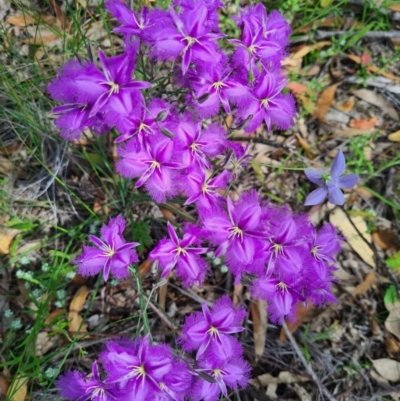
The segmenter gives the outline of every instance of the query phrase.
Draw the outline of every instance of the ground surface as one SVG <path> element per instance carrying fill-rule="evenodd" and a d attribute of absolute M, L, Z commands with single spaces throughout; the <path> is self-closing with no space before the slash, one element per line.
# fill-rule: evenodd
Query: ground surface
<path fill-rule="evenodd" d="M 202 288 L 182 290 L 179 281 L 172 277 L 167 285 L 151 293 L 153 278 L 146 256 L 165 232 L 165 221 L 181 222 L 195 218 L 194 212 L 175 203 L 158 206 L 145 195 L 134 191 L 131 182 L 117 178 L 113 171 L 114 158 L 111 138 L 87 139 L 71 145 L 58 138 L 51 113 L 52 102 L 47 97 L 46 86 L 58 67 L 75 55 L 86 57 L 86 40 L 112 54 L 121 46 L 121 39 L 110 34 L 112 23 L 101 5 L 94 0 L 79 0 L 73 3 L 27 1 L 8 3 L 0 0 L 0 369 L 0 398 L 14 391 L 13 400 L 56 400 L 54 381 L 60 371 L 72 368 L 87 370 L 104 341 L 118 335 L 132 336 L 140 332 L 142 319 L 134 280 L 114 281 L 105 286 L 99 279 L 85 279 L 76 275 L 71 260 L 77 255 L 88 234 L 96 232 L 107 217 L 122 211 L 131 224 L 128 236 L 144 244 L 140 249 L 141 270 L 145 296 L 152 296 L 147 313 L 156 340 L 169 342 L 173 340 L 185 316 L 198 308 L 203 300 L 211 302 L 226 293 L 249 307 L 249 315 L 240 339 L 245 346 L 246 359 L 253 365 L 254 380 L 246 390 L 231 395 L 230 400 L 299 400 L 323 399 L 322 389 L 328 389 L 336 399 L 367 400 L 400 398 L 400 303 L 398 299 L 400 263 L 399 231 L 400 201 L 400 6 L 394 2 L 370 1 L 291 0 L 266 4 L 269 9 L 278 8 L 286 14 L 293 27 L 292 45 L 285 66 L 290 83 L 288 88 L 298 100 L 298 117 L 294 129 L 267 136 L 262 130 L 251 137 L 235 136 L 235 140 L 251 142 L 254 159 L 240 174 L 231 191 L 233 196 L 252 188 L 280 203 L 288 203 L 293 210 L 308 212 L 315 225 L 329 220 L 338 226 L 348 239 L 339 257 L 338 284 L 334 287 L 339 303 L 323 308 L 298 308 L 299 327 L 290 327 L 295 341 L 287 341 L 280 327 L 268 323 L 262 304 L 251 300 L 243 286 L 235 286 L 220 261 L 214 261 L 213 275 Z M 305 167 L 328 167 L 339 148 L 346 154 L 349 170 L 360 175 L 361 179 L 355 190 L 347 193 L 344 210 L 326 205 L 309 208 L 303 206 L 305 196 L 314 188 L 300 171 Z M 230 2 L 221 19 L 227 25 L 227 14 L 236 12 L 239 2 Z M 305 364 L 315 372 L 317 379 L 305 368 Z M 298 345 L 303 361 L 293 345 Z"/>

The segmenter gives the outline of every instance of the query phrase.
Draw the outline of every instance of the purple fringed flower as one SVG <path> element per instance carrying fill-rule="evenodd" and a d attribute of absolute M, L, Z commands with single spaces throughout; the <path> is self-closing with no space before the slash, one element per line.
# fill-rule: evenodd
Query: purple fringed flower
<path fill-rule="evenodd" d="M 153 98 L 146 107 L 145 103 L 139 104 L 138 109 L 136 113 L 132 113 L 132 106 L 120 117 L 116 125 L 117 125 L 118 130 L 123 134 L 116 139 L 117 143 L 125 141 L 133 137 L 137 139 L 138 150 L 149 144 L 149 139 L 158 135 L 163 140 L 163 131 L 167 130 L 168 132 L 175 131 L 176 125 L 176 118 L 172 109 L 172 106 L 163 100 L 158 98 Z"/>
<path fill-rule="evenodd" d="M 150 88 L 152 84 L 142 81 L 138 81 L 132 80 L 132 75 L 135 61 L 135 57 L 138 50 L 138 46 L 137 42 L 132 42 L 126 47 L 125 52 L 121 55 L 110 57 L 106 57 L 100 49 L 99 54 L 99 58 L 103 73 L 101 82 L 99 83 L 103 89 L 103 93 L 97 99 L 91 111 L 91 115 L 101 112 L 105 113 L 110 112 L 118 112 L 120 109 L 120 104 L 123 98 L 129 91 L 138 92 L 144 89 Z"/>
<path fill-rule="evenodd" d="M 213 244 L 217 246 L 215 257 L 226 253 L 226 263 L 238 280 L 243 270 L 243 266 L 249 267 L 250 264 L 258 265 L 260 260 L 261 266 L 264 259 L 262 253 L 258 252 L 263 246 L 263 238 L 265 242 L 266 235 L 263 231 L 267 214 L 269 213 L 265 207 L 260 204 L 260 199 L 255 191 L 243 194 L 241 198 L 234 204 L 229 197 L 226 201 L 227 205 L 227 213 L 222 210 L 215 209 L 204 212 L 203 222 L 204 230 L 204 235 L 211 240 Z"/>
<path fill-rule="evenodd" d="M 274 275 L 264 275 L 255 279 L 252 285 L 251 290 L 253 297 L 263 299 L 268 301 L 268 310 L 271 321 L 282 324 L 285 318 L 291 320 L 295 319 L 295 307 L 297 303 L 304 300 L 299 291 L 302 287 L 300 277 L 302 276 L 298 275 L 286 276 L 285 280 L 283 280 Z"/>
<path fill-rule="evenodd" d="M 173 25 L 157 29 L 154 33 L 153 37 L 154 43 L 153 54 L 160 60 L 174 59 L 182 55 L 182 71 L 185 75 L 191 62 L 205 62 L 214 65 L 219 62 L 220 56 L 215 41 L 225 35 L 211 32 L 206 23 L 208 12 L 207 8 L 202 2 L 198 2 L 193 9 L 184 9 L 179 16 L 171 6 L 169 9 L 169 14 L 173 21 Z"/>
<path fill-rule="evenodd" d="M 220 126 L 213 124 L 203 130 L 200 123 L 195 123 L 186 117 L 179 124 L 177 130 L 178 137 L 182 145 L 182 162 L 185 167 L 194 167 L 195 164 L 202 168 L 206 167 L 211 169 L 211 165 L 207 157 L 214 157 L 222 153 L 226 146 L 226 134 L 224 129 Z"/>
<path fill-rule="evenodd" d="M 73 401 L 127 401 L 130 399 L 125 391 L 121 391 L 115 384 L 108 384 L 101 380 L 97 362 L 95 361 L 92 365 L 92 374 L 88 379 L 85 374 L 77 371 L 71 371 L 59 377 L 56 384 L 60 391 L 60 395 L 68 400 Z"/>
<path fill-rule="evenodd" d="M 123 278 L 129 276 L 129 265 L 138 261 L 137 254 L 133 248 L 137 247 L 140 243 L 127 243 L 122 235 L 125 228 L 125 220 L 121 215 L 110 219 L 108 225 L 103 225 L 101 229 L 101 239 L 91 234 L 89 238 L 96 247 L 84 246 L 83 253 L 71 262 L 78 265 L 78 273 L 84 276 L 91 276 L 99 273 L 103 268 L 103 275 L 104 281 L 108 280 L 110 272 L 117 278 Z"/>
<path fill-rule="evenodd" d="M 135 186 L 137 188 L 145 185 L 146 189 L 156 202 L 163 203 L 167 198 L 175 195 L 178 190 L 178 184 L 177 180 L 179 176 L 178 170 L 184 166 L 179 162 L 180 150 L 171 139 L 164 138 L 155 142 L 150 140 L 148 147 L 146 146 L 138 152 L 135 139 L 132 139 L 117 150 L 120 158 L 116 165 L 116 169 L 123 177 L 134 178 L 140 177 Z"/>
<path fill-rule="evenodd" d="M 111 15 L 118 20 L 121 25 L 113 30 L 113 32 L 122 34 L 122 35 L 142 37 L 146 29 L 148 29 L 152 24 L 150 19 L 148 15 L 148 11 L 147 7 L 142 7 L 140 14 L 134 12 L 127 7 L 125 3 L 119 0 L 105 1 L 105 6 Z"/>
<path fill-rule="evenodd" d="M 63 104 L 54 108 L 53 113 L 60 116 L 56 119 L 56 124 L 61 130 L 61 135 L 64 139 L 69 140 L 79 139 L 85 128 L 93 128 L 95 133 L 106 133 L 110 128 L 102 123 L 102 117 L 98 114 L 91 116 L 92 112 L 92 107 L 97 98 L 102 94 L 103 90 L 99 84 L 102 78 L 101 74 L 93 63 L 85 62 L 81 64 L 76 60 L 69 60 L 58 73 L 57 77 L 51 81 L 47 89 L 51 98 Z"/>
<path fill-rule="evenodd" d="M 100 359 L 108 376 L 105 382 L 110 384 L 117 385 L 129 396 L 131 400 L 140 401 L 156 400 L 183 401 L 191 386 L 193 379 L 186 364 L 173 356 L 172 350 L 167 344 L 157 345 L 151 345 L 149 341 L 149 336 L 142 337 L 144 338 L 139 337 L 133 342 L 127 339 L 106 342 L 105 349 L 100 355 Z"/>
<path fill-rule="evenodd" d="M 208 248 L 193 246 L 199 241 L 197 236 L 190 231 L 184 233 L 182 240 L 179 239 L 172 225 L 168 221 L 167 225 L 170 238 L 161 240 L 155 249 L 150 253 L 149 258 L 152 261 L 158 260 L 159 266 L 163 269 L 162 273 L 162 277 L 167 276 L 172 270 L 176 266 L 177 275 L 183 280 L 183 285 L 187 287 L 197 283 L 201 285 L 204 279 L 206 273 L 209 269 L 208 265 L 199 255 L 206 253 Z"/>
<path fill-rule="evenodd" d="M 231 300 L 225 295 L 215 303 L 211 312 L 205 303 L 202 304 L 202 312 L 197 312 L 190 315 L 186 318 L 181 335 L 178 340 L 185 350 L 192 350 L 197 349 L 197 359 L 207 351 L 211 352 L 217 358 L 225 359 L 241 355 L 242 349 L 240 344 L 231 334 L 237 333 L 243 331 L 241 323 L 246 315 L 245 308 L 235 308 Z"/>
<path fill-rule="evenodd" d="M 342 151 L 340 149 L 333 161 L 330 171 L 327 173 L 321 169 L 308 169 L 304 170 L 307 177 L 311 182 L 319 186 L 319 187 L 310 193 L 307 197 L 305 203 L 306 206 L 316 205 L 324 201 L 327 196 L 330 203 L 338 205 L 343 205 L 345 201 L 344 195 L 340 189 L 351 189 L 357 184 L 359 177 L 355 174 L 341 175 L 345 172 L 346 162 Z"/>
<path fill-rule="evenodd" d="M 230 103 L 234 105 L 239 104 L 245 104 L 251 97 L 245 83 L 234 77 L 230 68 L 226 67 L 225 68 L 217 66 L 211 69 L 206 64 L 198 73 L 198 78 L 192 82 L 195 93 L 194 105 L 195 111 L 201 118 L 208 118 L 218 113 L 221 105 L 227 114 L 231 113 Z"/>
<path fill-rule="evenodd" d="M 221 360 L 213 357 L 213 355 L 209 355 L 206 359 L 200 362 L 199 366 L 196 370 L 197 372 L 206 374 L 212 378 L 215 382 L 213 383 L 202 378 L 200 374 L 195 383 L 191 395 L 191 400 L 196 401 L 217 401 L 219 398 L 221 393 L 226 397 L 228 397 L 228 388 L 235 390 L 239 387 L 245 388 L 250 378 L 251 366 L 241 358 L 238 357 L 229 359 Z"/>
<path fill-rule="evenodd" d="M 186 178 L 182 190 L 188 197 L 184 205 L 188 205 L 195 202 L 198 210 L 200 214 L 204 211 L 217 207 L 223 207 L 226 199 L 216 191 L 219 190 L 225 190 L 229 181 L 233 180 L 233 174 L 225 170 L 212 178 L 208 179 L 205 171 L 200 171 L 194 170 Z"/>
<path fill-rule="evenodd" d="M 264 121 L 269 132 L 274 125 L 280 129 L 289 129 L 293 124 L 296 111 L 293 95 L 280 93 L 286 85 L 286 80 L 283 76 L 270 72 L 264 72 L 258 76 L 255 82 L 254 87 L 251 92 L 253 97 L 249 104 L 246 103 L 243 108 L 239 103 L 239 109 L 237 114 L 239 118 L 239 123 L 251 118 L 244 129 L 246 133 L 250 133 L 256 130 Z"/>

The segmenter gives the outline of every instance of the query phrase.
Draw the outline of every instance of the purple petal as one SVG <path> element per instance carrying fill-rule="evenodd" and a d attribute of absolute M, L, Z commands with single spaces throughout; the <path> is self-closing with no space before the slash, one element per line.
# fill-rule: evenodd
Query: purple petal
<path fill-rule="evenodd" d="M 313 183 L 317 185 L 322 185 L 324 182 L 322 178 L 322 174 L 325 172 L 321 169 L 305 169 L 304 172 L 308 179 Z"/>
<path fill-rule="evenodd" d="M 305 206 L 308 206 L 317 205 L 323 202 L 326 197 L 328 193 L 327 189 L 324 187 L 319 187 L 310 193 L 307 197 L 305 201 Z"/>
<path fill-rule="evenodd" d="M 349 174 L 344 176 L 343 176 L 338 179 L 338 185 L 340 188 L 347 189 L 353 188 L 357 183 L 359 179 L 359 176 L 355 174 Z"/>
<path fill-rule="evenodd" d="M 344 195 L 343 194 L 341 190 L 335 185 L 329 183 L 327 184 L 328 188 L 328 198 L 330 203 L 338 205 L 343 205 L 345 201 Z"/>
<path fill-rule="evenodd" d="M 173 226 L 168 221 L 167 226 L 168 232 L 171 239 L 174 243 L 174 244 L 178 246 L 179 244 L 179 239 Z"/>
<path fill-rule="evenodd" d="M 333 161 L 330 171 L 330 172 L 332 176 L 338 177 L 343 174 L 344 170 L 345 170 L 346 164 L 345 158 L 342 151 L 340 150 L 339 150 Z"/>

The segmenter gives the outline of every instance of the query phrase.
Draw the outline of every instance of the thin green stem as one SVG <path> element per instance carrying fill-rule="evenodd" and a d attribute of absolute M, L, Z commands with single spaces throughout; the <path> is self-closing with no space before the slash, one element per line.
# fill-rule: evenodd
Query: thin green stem
<path fill-rule="evenodd" d="M 134 274 L 136 281 L 137 289 L 139 297 L 140 306 L 141 312 L 139 316 L 143 317 L 144 332 L 150 336 L 151 339 L 151 331 L 147 313 L 147 307 L 145 298 L 144 298 L 142 281 L 140 275 L 138 268 L 138 266 L 134 267 L 136 268 L 130 268 L 131 272 Z"/>

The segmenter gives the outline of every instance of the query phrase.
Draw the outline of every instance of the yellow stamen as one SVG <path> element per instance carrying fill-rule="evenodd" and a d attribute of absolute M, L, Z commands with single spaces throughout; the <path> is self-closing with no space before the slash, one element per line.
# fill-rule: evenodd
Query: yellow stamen
<path fill-rule="evenodd" d="M 230 234 L 228 238 L 235 237 L 235 236 L 240 237 L 241 242 L 243 239 L 243 230 L 236 226 L 232 227 L 227 230 L 230 231 Z"/>
<path fill-rule="evenodd" d="M 219 337 L 219 332 L 217 328 L 213 326 L 210 326 L 209 330 L 206 332 L 213 336 L 218 337 Z"/>
<path fill-rule="evenodd" d="M 215 378 L 220 377 L 222 374 L 223 373 L 221 369 L 215 368 L 217 369 L 213 369 L 212 372 L 212 376 Z"/>
<path fill-rule="evenodd" d="M 183 39 L 184 41 L 185 39 L 187 43 L 187 47 L 189 47 L 193 45 L 197 42 L 199 41 L 195 38 L 188 36 Z"/>
<path fill-rule="evenodd" d="M 118 94 L 119 93 L 119 89 L 120 89 L 119 85 L 114 82 L 110 81 L 106 82 L 106 84 L 110 86 L 110 95 L 116 93 Z"/>
<path fill-rule="evenodd" d="M 283 254 L 283 245 L 275 243 L 274 243 L 272 247 L 274 251 L 275 254 Z"/>
<path fill-rule="evenodd" d="M 176 248 L 176 252 L 179 254 L 177 255 L 182 254 L 185 256 L 187 255 L 187 251 L 183 248 L 179 246 Z"/>
<path fill-rule="evenodd" d="M 220 81 L 214 83 L 210 86 L 212 87 L 216 90 L 219 91 L 222 87 L 226 87 L 228 86 L 224 83 Z"/>
<path fill-rule="evenodd" d="M 276 286 L 277 289 L 281 290 L 281 292 L 287 292 L 289 287 L 289 286 L 281 281 L 282 282 L 279 282 Z"/>
<path fill-rule="evenodd" d="M 270 107 L 269 106 L 269 99 L 264 99 L 261 101 L 261 105 L 266 108 Z"/>

